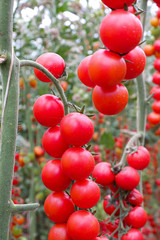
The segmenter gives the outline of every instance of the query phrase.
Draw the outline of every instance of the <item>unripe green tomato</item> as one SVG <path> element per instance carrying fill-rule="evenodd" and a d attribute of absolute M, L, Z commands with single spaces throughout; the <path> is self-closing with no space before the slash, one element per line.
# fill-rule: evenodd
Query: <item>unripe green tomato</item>
<path fill-rule="evenodd" d="M 24 159 L 24 163 L 26 164 L 30 162 L 30 158 L 27 156 L 25 156 Z"/>
<path fill-rule="evenodd" d="M 34 177 L 34 181 L 35 185 L 37 183 L 39 183 L 39 178 L 38 177 Z"/>
<path fill-rule="evenodd" d="M 13 225 L 12 234 L 14 236 L 19 236 L 22 232 L 22 228 L 20 228 L 20 227 L 15 225 L 14 227 Z"/>
<path fill-rule="evenodd" d="M 35 187 L 35 192 L 37 192 L 37 193 L 41 191 L 41 185 L 36 184 Z"/>
<path fill-rule="evenodd" d="M 44 162 L 43 162 L 40 164 L 40 168 L 43 169 L 43 167 L 44 167 L 46 163 Z"/>
<path fill-rule="evenodd" d="M 35 198 L 39 201 L 43 200 L 44 198 L 45 197 L 43 192 L 40 192 L 36 194 Z"/>
<path fill-rule="evenodd" d="M 160 34 L 160 27 L 154 28 L 156 27 L 152 27 L 151 30 L 151 34 L 156 37 L 158 37 Z"/>
<path fill-rule="evenodd" d="M 29 152 L 28 155 L 28 156 L 31 161 L 35 159 L 35 156 L 33 152 Z"/>
<path fill-rule="evenodd" d="M 40 169 L 36 168 L 35 167 L 33 171 L 35 176 L 36 176 L 40 175 L 40 171 L 41 173 Z"/>

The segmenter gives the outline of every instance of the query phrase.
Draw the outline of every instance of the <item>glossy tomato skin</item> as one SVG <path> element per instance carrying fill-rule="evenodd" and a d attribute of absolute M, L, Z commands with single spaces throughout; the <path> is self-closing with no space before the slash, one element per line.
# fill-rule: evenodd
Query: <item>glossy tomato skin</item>
<path fill-rule="evenodd" d="M 146 57 L 144 52 L 141 48 L 137 46 L 137 47 L 132 50 L 126 55 L 125 54 L 124 59 L 128 61 L 127 63 L 126 61 L 127 71 L 125 77 L 127 80 L 135 78 L 139 76 L 144 70 L 146 63 Z"/>
<path fill-rule="evenodd" d="M 140 192 L 135 188 L 136 189 L 134 189 L 130 192 L 125 200 L 131 204 L 131 205 L 136 206 L 140 206 L 142 204 L 143 200 L 143 198 Z"/>
<path fill-rule="evenodd" d="M 69 237 L 73 240 L 93 240 L 98 235 L 100 228 L 99 223 L 95 216 L 93 215 L 89 212 L 84 210 L 80 210 L 73 213 L 69 218 L 67 224 L 67 230 Z"/>
<path fill-rule="evenodd" d="M 153 101 L 152 108 L 155 113 L 156 113 L 160 114 L 160 101 L 155 101 L 154 103 Z"/>
<path fill-rule="evenodd" d="M 117 84 L 121 83 L 121 82 L 124 78 L 126 74 L 126 64 L 123 58 L 117 54 L 109 51 L 107 50 L 103 50 L 101 49 L 94 53 L 90 60 L 88 67 L 88 69 L 90 77 L 95 84 L 101 87 L 106 88 L 114 86 Z"/>
<path fill-rule="evenodd" d="M 113 222 L 105 223 L 105 224 L 107 228 L 110 232 L 113 232 L 118 228 L 120 220 L 119 218 L 117 219 L 115 219 L 113 224 Z M 109 219 L 106 220 L 106 221 L 107 222 Z"/>
<path fill-rule="evenodd" d="M 49 233 L 48 240 L 71 240 L 68 235 L 67 230 L 67 224 L 65 223 L 61 224 L 55 224 L 51 229 Z"/>
<path fill-rule="evenodd" d="M 128 7 L 128 11 L 133 14 L 137 13 L 136 12 L 135 8 L 134 7 L 129 5 Z M 135 16 L 140 20 L 140 15 Z"/>
<path fill-rule="evenodd" d="M 110 204 L 110 201 L 108 201 L 112 198 L 110 197 L 112 196 L 109 195 L 105 196 L 103 203 L 103 208 L 105 212 L 109 215 L 110 215 L 114 212 L 116 208 L 119 204 L 118 205 L 118 201 L 115 202 L 115 204 Z M 120 211 L 118 209 L 115 214 L 116 216 L 119 215 Z"/>
<path fill-rule="evenodd" d="M 153 98 L 156 100 L 160 100 L 160 88 L 158 85 L 157 87 L 153 87 L 151 90 L 150 94 L 153 94 L 154 92 Z"/>
<path fill-rule="evenodd" d="M 147 121 L 152 124 L 155 125 L 160 123 L 160 114 L 153 112 L 151 112 L 147 117 Z"/>
<path fill-rule="evenodd" d="M 154 43 L 154 45 L 155 51 L 160 52 L 160 40 L 158 38 Z"/>
<path fill-rule="evenodd" d="M 65 141 L 60 132 L 60 127 L 58 126 L 54 127 L 52 127 L 47 130 L 44 134 L 42 140 L 42 144 L 45 151 L 51 156 L 56 158 L 60 158 L 65 151 L 66 151 L 69 146 Z"/>
<path fill-rule="evenodd" d="M 37 58 L 36 62 L 38 63 L 44 67 L 50 72 L 54 75 L 55 78 L 60 78 L 62 75 L 65 69 L 65 63 L 62 57 L 55 53 L 45 53 L 43 54 Z M 39 70 L 35 68 L 34 67 L 34 72 L 36 76 L 40 81 L 45 82 L 50 82 L 51 80 L 43 73 Z"/>
<path fill-rule="evenodd" d="M 154 46 L 150 44 L 146 44 L 148 45 L 145 45 L 143 49 L 146 56 L 148 57 L 153 55 L 155 51 Z"/>
<path fill-rule="evenodd" d="M 62 156 L 61 162 L 64 173 L 66 175 L 70 178 L 74 180 L 82 180 L 86 178 L 91 174 L 93 170 L 95 165 L 95 161 L 94 158 L 90 152 L 85 149 L 81 147 L 71 147 L 73 148 L 69 148 Z"/>
<path fill-rule="evenodd" d="M 83 59 L 80 63 L 78 67 L 77 72 L 79 78 L 82 83 L 87 86 L 93 88 L 95 87 L 95 83 L 92 80 L 89 75 L 88 68 L 89 63 L 92 56 L 93 55 L 89 56 L 88 56 Z"/>
<path fill-rule="evenodd" d="M 122 1 L 112 0 L 113 1 L 109 0 L 102 0 L 103 3 L 107 6 L 112 9 L 123 9 L 125 4 L 127 4 L 129 6 L 133 3 L 134 3 L 135 0 L 120 0 Z"/>
<path fill-rule="evenodd" d="M 98 202 L 100 198 L 100 189 L 98 185 L 96 183 L 89 179 L 83 179 L 85 180 L 75 182 L 72 186 L 71 188 L 71 192 L 70 192 L 73 203 L 80 208 L 85 209 L 91 208 L 95 206 Z"/>
<path fill-rule="evenodd" d="M 144 240 L 142 233 L 137 229 L 132 228 L 132 229 L 129 230 L 128 233 L 127 233 L 124 235 L 123 235 L 121 240 Z"/>
<path fill-rule="evenodd" d="M 138 18 L 136 16 L 129 12 L 120 9 L 118 10 L 112 11 L 112 12 L 105 16 L 101 23 L 100 28 L 100 36 L 103 43 L 109 50 L 122 54 L 128 53 L 130 51 L 136 47 L 139 43 L 142 37 L 142 31 L 143 33 L 142 25 Z"/>
<path fill-rule="evenodd" d="M 152 81 L 154 81 L 152 82 L 158 85 L 160 85 L 160 72 L 155 72 L 153 75 Z"/>
<path fill-rule="evenodd" d="M 137 150 L 137 151 L 132 154 L 128 154 L 127 157 L 127 161 L 129 165 L 130 166 L 138 170 L 142 170 L 146 168 L 149 165 L 150 161 L 150 156 L 149 152 L 145 147 L 141 146 L 139 146 Z"/>
<path fill-rule="evenodd" d="M 94 127 L 93 123 L 91 119 L 85 115 L 77 112 L 73 112 L 66 115 L 62 120 L 60 126 L 60 130 L 62 135 L 66 142 L 70 145 L 77 146 L 81 146 L 87 144 L 91 139 L 93 135 L 94 131 Z"/>
<path fill-rule="evenodd" d="M 124 167 L 116 176 L 115 179 L 117 186 L 118 186 L 123 189 L 128 191 L 132 190 L 138 186 L 140 179 L 140 177 L 137 170 L 131 167 L 127 166 L 128 167 Z"/>
<path fill-rule="evenodd" d="M 52 221 L 56 223 L 63 223 L 67 222 L 68 219 L 71 214 L 75 211 L 73 202 L 68 194 L 64 192 L 56 192 L 49 194 L 44 203 L 44 210 L 48 218 Z"/>
<path fill-rule="evenodd" d="M 96 163 L 96 167 L 95 165 L 92 175 L 94 179 L 95 178 L 96 183 L 97 183 L 103 186 L 108 186 L 108 185 L 113 183 L 115 178 L 115 174 L 112 172 L 111 168 L 111 164 L 106 162 L 102 162 L 97 164 Z"/>
<path fill-rule="evenodd" d="M 46 94 L 39 97 L 34 104 L 33 109 L 33 113 L 37 121 L 42 125 L 48 127 L 53 127 L 60 123 L 61 120 L 64 116 L 64 108 L 63 104 L 60 99 L 53 95 L 49 94 Z"/>
<path fill-rule="evenodd" d="M 59 159 L 53 159 L 55 160 L 51 160 L 46 163 L 42 170 L 41 176 L 42 178 L 42 180 L 45 186 L 52 191 L 57 191 L 55 192 L 63 191 L 68 188 L 71 183 L 71 179 L 66 176 L 63 171 L 61 165 L 61 160 Z"/>
<path fill-rule="evenodd" d="M 142 207 L 136 206 L 138 207 L 134 207 L 125 218 L 124 220 L 125 222 L 128 226 L 133 226 L 131 227 L 136 228 L 138 229 L 143 227 L 146 223 L 148 219 L 147 213 L 145 211 Z"/>
<path fill-rule="evenodd" d="M 106 237 L 97 237 L 93 240 L 108 240 L 108 238 Z"/>
<path fill-rule="evenodd" d="M 129 95 L 128 94 L 127 88 L 123 85 L 121 84 L 119 84 L 111 88 L 105 89 L 102 88 L 98 86 L 95 87 L 93 91 L 92 98 L 94 104 L 96 109 L 101 113 L 105 114 L 106 115 L 115 115 L 121 112 L 126 106 L 128 102 Z"/>
<path fill-rule="evenodd" d="M 153 63 L 155 69 L 160 72 L 160 59 L 158 58 L 154 61 L 154 65 Z"/>

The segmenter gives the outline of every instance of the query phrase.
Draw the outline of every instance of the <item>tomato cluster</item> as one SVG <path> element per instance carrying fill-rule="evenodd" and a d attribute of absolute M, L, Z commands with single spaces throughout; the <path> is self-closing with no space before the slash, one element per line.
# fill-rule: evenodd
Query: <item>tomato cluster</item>
<path fill-rule="evenodd" d="M 128 92 L 125 86 L 121 84 L 122 80 L 129 80 L 135 78 L 140 75 L 143 71 L 146 63 L 146 59 L 145 55 L 143 51 L 138 45 L 142 37 L 142 26 L 140 20 L 133 13 L 136 11 L 133 6 L 129 6 L 135 1 L 102 1 L 105 5 L 115 10 L 105 16 L 101 23 L 100 28 L 100 37 L 104 45 L 108 49 L 102 49 L 95 52 L 94 54 L 83 59 L 79 65 L 77 72 L 80 80 L 83 84 L 89 87 L 94 88 L 93 90 L 92 99 L 96 109 L 100 112 L 106 115 L 114 115 L 120 113 L 124 109 L 127 104 L 128 100 Z M 129 5 L 128 11 L 123 10 L 124 4 L 125 3 Z"/>

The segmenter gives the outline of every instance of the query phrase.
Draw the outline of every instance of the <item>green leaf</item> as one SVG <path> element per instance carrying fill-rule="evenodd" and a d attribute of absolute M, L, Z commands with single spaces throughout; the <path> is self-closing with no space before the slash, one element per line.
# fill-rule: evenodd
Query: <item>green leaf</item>
<path fill-rule="evenodd" d="M 113 137 L 111 133 L 109 132 L 103 132 L 103 133 L 100 138 L 100 144 L 104 146 L 109 149 L 112 149 L 114 146 L 115 142 Z"/>

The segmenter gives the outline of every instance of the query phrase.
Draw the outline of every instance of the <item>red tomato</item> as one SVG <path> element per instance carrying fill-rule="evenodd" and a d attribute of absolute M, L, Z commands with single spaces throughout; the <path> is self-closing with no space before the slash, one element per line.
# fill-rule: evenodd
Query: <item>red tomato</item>
<path fill-rule="evenodd" d="M 91 208 L 95 206 L 98 202 L 100 198 L 100 194 L 101 194 L 99 186 L 96 183 L 89 179 L 83 179 L 85 180 L 75 182 L 72 186 L 70 194 L 74 204 L 80 208 L 85 209 Z"/>
<path fill-rule="evenodd" d="M 64 91 L 65 93 L 66 89 L 67 91 L 68 85 L 67 81 L 61 81 L 60 84 Z"/>
<path fill-rule="evenodd" d="M 151 112 L 147 117 L 148 122 L 155 125 L 160 123 L 160 114 L 153 112 Z"/>
<path fill-rule="evenodd" d="M 45 153 L 44 149 L 40 146 L 35 146 L 34 149 L 34 153 L 36 157 L 41 157 L 45 155 Z"/>
<path fill-rule="evenodd" d="M 21 189 L 18 187 L 13 187 L 12 191 L 12 195 L 16 196 L 14 197 L 20 196 L 21 192 Z"/>
<path fill-rule="evenodd" d="M 147 214 L 143 208 L 138 206 L 139 207 L 134 207 L 125 218 L 124 220 L 125 222 L 128 226 L 132 226 L 133 228 L 137 228 L 137 229 L 141 228 L 146 224 L 147 220 L 148 219 Z"/>
<path fill-rule="evenodd" d="M 128 167 L 124 167 L 116 176 L 115 179 L 117 186 L 118 186 L 123 189 L 128 191 L 132 190 L 138 186 L 140 179 L 140 177 L 137 170 L 131 167 L 127 166 Z"/>
<path fill-rule="evenodd" d="M 56 223 L 63 223 L 67 222 L 67 221 L 69 217 L 74 211 L 74 205 L 70 197 L 67 193 L 63 192 L 56 192 L 49 194 L 44 203 L 44 210 L 48 218 L 52 221 Z"/>
<path fill-rule="evenodd" d="M 132 154 L 128 154 L 127 157 L 127 161 L 129 165 L 130 166 L 138 170 L 142 170 L 146 168 L 149 165 L 150 161 L 150 154 L 146 148 L 142 146 L 139 146 L 137 150 L 137 151 Z"/>
<path fill-rule="evenodd" d="M 64 224 L 55 224 L 51 229 L 49 233 L 48 240 L 71 240 L 68 235 L 67 230 L 67 224 L 63 223 Z"/>
<path fill-rule="evenodd" d="M 19 176 L 14 176 L 13 179 L 12 184 L 14 185 L 18 185 L 20 181 L 21 180 Z"/>
<path fill-rule="evenodd" d="M 158 9 L 156 15 L 157 13 L 157 17 L 160 18 L 160 9 Z"/>
<path fill-rule="evenodd" d="M 53 159 L 55 160 L 48 161 L 44 167 L 43 167 L 41 175 L 42 176 L 42 180 L 45 186 L 52 191 L 56 191 L 57 192 L 62 191 L 69 187 L 69 186 L 71 183 L 71 179 L 70 179 L 66 176 L 62 170 L 61 164 L 61 160 L 59 159 Z"/>
<path fill-rule="evenodd" d="M 154 43 L 154 45 L 155 51 L 160 52 L 160 40 L 158 38 Z"/>
<path fill-rule="evenodd" d="M 90 77 L 95 84 L 101 87 L 106 88 L 114 86 L 117 84 L 121 83 L 121 82 L 124 78 L 126 74 L 126 64 L 123 58 L 117 54 L 109 51 L 107 50 L 103 50 L 101 49 L 93 54 L 88 65 L 88 70 Z"/>
<path fill-rule="evenodd" d="M 95 84 L 92 80 L 89 75 L 88 69 L 88 65 L 92 56 L 93 55 L 89 56 L 88 56 L 81 61 L 78 67 L 77 72 L 79 78 L 81 82 L 85 85 L 89 87 L 93 87 L 91 88 L 95 87 Z"/>
<path fill-rule="evenodd" d="M 141 194 L 137 189 L 133 189 L 128 195 L 126 199 L 124 199 L 132 205 L 136 206 L 140 206 L 142 204 L 143 200 L 143 198 Z"/>
<path fill-rule="evenodd" d="M 84 210 L 80 210 L 73 213 L 69 218 L 67 224 L 67 229 L 69 237 L 73 240 L 92 240 L 96 237 L 99 232 L 100 227 L 99 224 L 99 223 L 95 216 L 93 215 L 89 212 Z"/>
<path fill-rule="evenodd" d="M 102 0 L 103 3 L 107 6 L 112 9 L 123 9 L 125 4 L 129 5 L 128 6 L 135 2 L 135 0 L 120 0 L 122 1 L 112 0 L 113 1 L 109 0 Z"/>
<path fill-rule="evenodd" d="M 158 85 L 160 85 L 160 72 L 155 72 L 153 75 L 152 81 L 154 81 L 152 82 Z"/>
<path fill-rule="evenodd" d="M 115 210 L 119 204 L 118 201 L 114 202 L 114 204 L 110 204 L 110 201 L 108 201 L 112 198 L 110 197 L 112 196 L 108 195 L 104 198 L 103 204 L 103 208 L 105 212 L 109 215 L 111 215 Z M 115 214 L 116 216 L 119 215 L 120 211 L 118 209 Z"/>
<path fill-rule="evenodd" d="M 70 113 L 63 118 L 60 125 L 60 130 L 62 135 L 66 142 L 70 145 L 77 146 L 81 146 L 87 144 L 91 139 L 93 135 L 94 131 L 94 127 L 93 123 L 91 119 L 85 115 L 77 112 L 72 112 L 74 113 Z"/>
<path fill-rule="evenodd" d="M 16 153 L 15 156 L 15 160 L 18 161 L 19 159 L 19 153 Z"/>
<path fill-rule="evenodd" d="M 64 116 L 64 108 L 63 104 L 59 98 L 53 95 L 50 94 L 46 94 L 39 97 L 34 104 L 33 109 L 33 113 L 37 121 L 42 125 L 46 127 L 53 127 L 60 123 L 61 120 Z"/>
<path fill-rule="evenodd" d="M 97 183 L 103 186 L 108 186 L 108 185 L 113 183 L 115 178 L 115 176 L 111 169 L 111 164 L 106 162 L 102 162 L 97 164 L 96 165 L 94 169 L 92 174 L 93 178 L 95 178 L 96 183 Z"/>
<path fill-rule="evenodd" d="M 160 100 L 160 87 L 156 86 L 158 87 L 153 87 L 151 90 L 150 94 L 153 94 L 154 92 L 153 98 L 157 100 Z"/>
<path fill-rule="evenodd" d="M 155 69 L 160 72 L 160 58 L 158 58 L 154 61 L 154 65 L 153 63 Z"/>
<path fill-rule="evenodd" d="M 56 78 L 60 78 L 62 75 L 65 69 L 65 63 L 62 57 L 55 53 L 45 53 L 43 54 L 37 58 L 36 62 L 43 66 L 44 67 Z M 34 67 L 34 72 L 36 76 L 40 81 L 45 82 L 51 82 L 49 78 L 43 73 L 39 70 L 35 68 Z"/>
<path fill-rule="evenodd" d="M 23 224 L 25 220 L 22 214 L 18 214 L 14 215 L 12 219 L 14 223 L 19 224 L 17 225 L 22 225 Z"/>
<path fill-rule="evenodd" d="M 126 61 L 127 71 L 125 77 L 125 79 L 132 79 L 138 77 L 144 70 L 146 63 L 146 57 L 144 51 L 139 47 L 137 47 L 135 48 L 126 55 L 124 57 L 125 60 L 128 60 Z M 128 61 L 130 62 L 127 62 Z"/>
<path fill-rule="evenodd" d="M 13 199 L 14 204 L 23 204 L 24 202 L 24 200 L 20 197 L 15 198 L 17 199 Z"/>
<path fill-rule="evenodd" d="M 19 168 L 19 165 L 17 161 L 16 161 L 14 165 L 14 172 L 17 172 Z"/>
<path fill-rule="evenodd" d="M 128 102 L 128 93 L 127 89 L 124 85 L 120 84 L 117 85 L 111 88 L 105 89 L 102 88 L 98 86 L 95 87 L 93 91 L 92 98 L 94 104 L 96 109 L 100 112 L 106 115 L 115 115 L 121 112 L 126 106 Z"/>
<path fill-rule="evenodd" d="M 114 232 L 118 227 L 119 225 L 120 219 L 115 219 L 114 223 L 112 222 L 107 223 L 105 224 L 107 228 L 110 232 Z M 109 219 L 106 220 L 106 221 L 107 222 Z"/>
<path fill-rule="evenodd" d="M 112 12 L 105 16 L 101 23 L 100 28 L 100 36 L 103 43 L 108 49 L 114 52 L 120 53 L 122 54 L 127 53 L 136 47 L 139 43 L 142 37 L 142 31 L 143 33 L 142 25 L 138 18 L 134 15 L 133 14 L 126 11 L 119 9 L 121 10 L 116 10 Z"/>
<path fill-rule="evenodd" d="M 81 147 L 71 147 L 73 148 L 69 148 L 63 155 L 61 160 L 62 168 L 65 174 L 70 178 L 74 180 L 82 180 L 86 178 L 91 174 L 93 170 L 95 165 L 95 161 L 94 158 L 90 152 L 85 149 Z"/>
<path fill-rule="evenodd" d="M 132 229 L 129 230 L 128 233 L 127 233 L 124 235 L 123 235 L 121 240 L 144 240 L 142 233 L 137 229 L 132 228 Z"/>
<path fill-rule="evenodd" d="M 69 146 L 64 140 L 60 132 L 60 127 L 58 126 L 54 127 L 52 127 L 47 130 L 44 134 L 42 139 L 42 143 L 43 147 L 47 153 L 51 156 L 56 158 L 60 158 L 62 155 L 66 150 Z"/>

